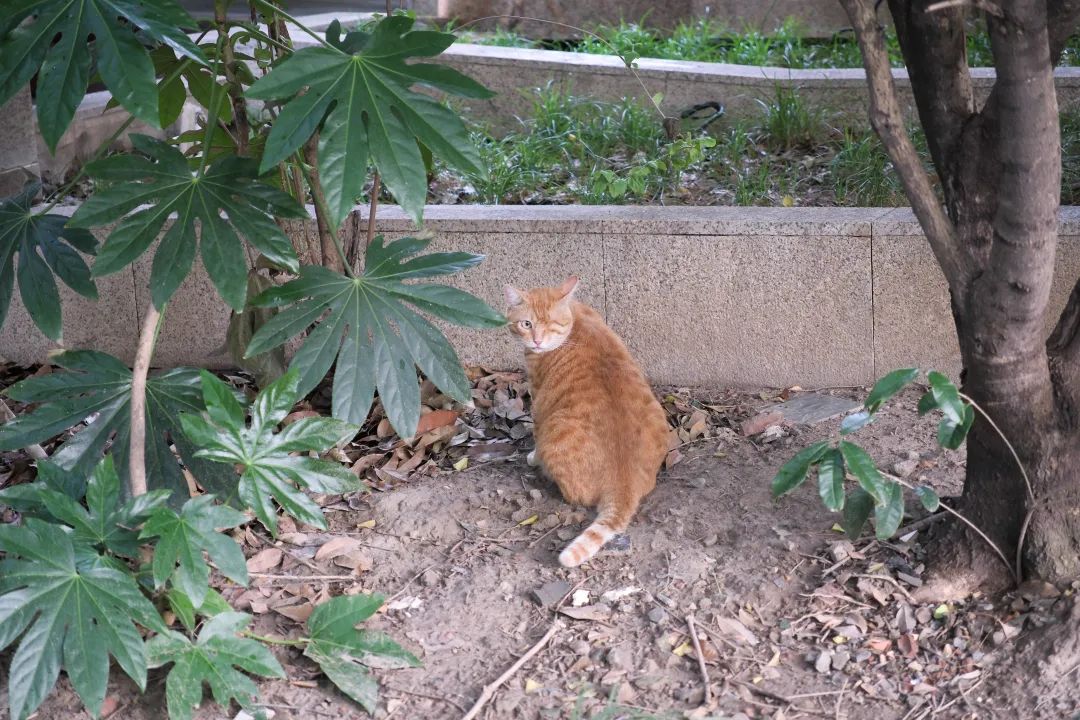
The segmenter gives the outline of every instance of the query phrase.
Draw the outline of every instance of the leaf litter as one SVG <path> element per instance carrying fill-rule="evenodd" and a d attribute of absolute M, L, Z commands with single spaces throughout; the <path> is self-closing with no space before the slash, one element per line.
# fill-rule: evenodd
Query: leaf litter
<path fill-rule="evenodd" d="M 927 570 L 920 532 L 901 532 L 899 539 L 884 545 L 875 540 L 852 542 L 834 535 L 799 563 L 804 584 L 796 604 L 770 608 L 729 597 L 711 606 L 699 585 L 674 584 L 695 594 L 702 659 L 724 678 L 718 695 L 730 710 L 740 706 L 746 717 L 798 717 L 812 705 L 822 711 L 836 699 L 855 704 L 847 718 L 877 706 L 903 707 L 910 718 L 964 716 L 967 698 L 977 705 L 979 688 L 1023 631 L 1053 623 L 1080 587 L 1025 586 L 1002 598 L 976 597 L 962 604 L 916 604 L 911 597 Z M 608 690 L 618 702 L 662 705 L 655 692 L 664 691 L 667 703 L 691 708 L 702 699 L 694 681 L 697 659 L 681 621 L 668 617 L 684 600 L 664 597 L 651 580 L 624 570 L 570 586 L 545 566 L 539 578 L 549 580 L 548 599 L 526 602 L 535 611 L 559 613 L 574 625 L 568 643 L 579 643 L 562 667 L 591 677 L 599 694 L 586 688 L 587 706 L 598 707 Z M 370 495 L 315 497 L 326 511 L 339 511 L 351 519 L 324 533 L 281 515 L 276 541 L 255 524 L 234 532 L 247 549 L 251 586 L 246 588 L 215 581 L 234 609 L 255 614 L 255 632 L 294 635 L 315 609 L 331 597 L 387 588 L 378 572 L 386 554 L 418 547 L 419 535 L 371 513 Z M 471 368 L 472 403 L 455 404 L 425 381 L 421 395 L 424 406 L 417 436 L 405 440 L 393 434 L 378 402 L 357 438 L 329 453 L 379 492 L 399 488 L 425 478 L 437 480 L 460 471 L 521 462 L 532 445 L 532 423 L 524 374 Z M 746 438 L 743 426 L 766 404 L 789 399 L 790 390 L 753 395 L 727 390 L 704 402 L 685 389 L 663 389 L 658 393 L 672 425 L 666 480 L 686 480 L 694 490 L 702 457 L 722 464 L 740 455 L 767 452 L 770 445 L 802 444 L 801 428 L 772 424 Z M 419 568 L 378 613 L 404 628 L 430 612 L 430 593 L 474 572 L 470 566 L 485 557 L 545 546 L 553 551 L 577 532 L 571 525 L 588 517 L 579 511 L 546 512 L 535 489 L 505 521 L 457 520 L 465 536 L 450 548 L 450 566 Z M 657 657 L 626 659 L 612 649 L 596 660 L 595 648 L 611 647 L 633 615 L 640 616 L 653 645 L 676 661 L 692 680 L 675 683 Z M 0 456 L 0 485 L 30 480 L 33 470 L 18 452 Z M 285 422 L 330 413 L 328 388 L 296 406 Z M 826 691 L 793 694 L 783 678 L 796 668 L 826 682 Z M 560 677 L 536 669 L 520 694 L 543 699 Z M 290 678 L 317 677 L 313 667 L 283 652 Z M 27 369 L 0 365 L 0 382 L 8 384 L 27 375 Z M 664 564 L 667 587 L 678 575 L 678 562 Z M 254 391 L 245 375 L 228 375 L 235 386 Z M 708 553 L 718 541 L 706 532 L 698 537 Z M 922 460 L 918 470 L 938 473 L 937 462 Z M 437 645 L 405 634 L 430 654 Z M 783 545 L 788 530 L 773 526 Z M 543 581 L 519 590 L 539 592 Z M 654 522 L 645 507 L 640 523 Z M 676 525 L 683 510 L 669 509 Z M 707 717 L 690 708 L 685 717 Z"/>

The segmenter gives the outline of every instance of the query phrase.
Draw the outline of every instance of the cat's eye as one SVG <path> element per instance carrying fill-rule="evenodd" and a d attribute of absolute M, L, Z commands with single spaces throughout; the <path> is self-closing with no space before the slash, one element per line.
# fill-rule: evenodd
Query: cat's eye
<path fill-rule="evenodd" d="M 532 325 L 531 321 L 527 320 L 523 320 L 519 322 L 520 327 L 524 329 L 531 329 Z"/>

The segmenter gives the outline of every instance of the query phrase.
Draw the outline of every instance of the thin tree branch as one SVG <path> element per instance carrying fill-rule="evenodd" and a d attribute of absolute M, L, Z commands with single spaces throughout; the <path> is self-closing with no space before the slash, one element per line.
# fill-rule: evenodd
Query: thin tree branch
<path fill-rule="evenodd" d="M 35 460 L 44 460 L 48 459 L 48 455 L 40 444 L 34 443 L 24 447 L 24 451 Z M 4 401 L 0 398 L 0 419 L 5 423 L 15 419 L 15 414 Z"/>
<path fill-rule="evenodd" d="M 1047 0 L 1047 7 L 1050 49 L 1051 63 L 1055 66 L 1059 63 L 1067 41 L 1076 31 L 1080 23 L 1080 0 Z"/>
<path fill-rule="evenodd" d="M 146 403 L 146 383 L 157 336 L 161 315 L 152 301 L 148 307 L 143 322 L 134 364 L 131 391 L 131 419 L 129 465 L 129 496 L 136 497 L 144 494 L 148 491 L 145 461 L 146 429 L 145 417 Z"/>
<path fill-rule="evenodd" d="M 242 156 L 247 155 L 250 130 L 247 115 L 246 102 L 243 95 L 243 89 L 237 79 L 234 67 L 235 61 L 234 50 L 228 34 L 227 11 L 222 3 L 215 2 L 215 22 L 218 28 L 219 35 L 224 36 L 225 40 L 223 47 L 224 73 L 228 85 L 233 111 L 233 119 L 236 130 L 235 135 L 237 154 Z"/>
<path fill-rule="evenodd" d="M 511 677 L 546 645 L 562 626 L 561 622 L 555 621 L 542 638 L 514 663 L 511 667 L 492 683 L 484 687 L 480 696 L 462 720 L 473 720 L 493 696 L 496 690 Z"/>
<path fill-rule="evenodd" d="M 963 285 L 964 269 L 961 254 L 958 250 L 955 229 L 939 203 L 916 151 L 907 133 L 899 104 L 883 35 L 878 25 L 873 2 L 869 0 L 840 0 L 855 30 L 863 57 L 869 88 L 871 122 L 886 148 L 933 252 L 955 296 L 959 295 Z"/>
<path fill-rule="evenodd" d="M 686 617 L 686 621 L 697 659 L 701 676 L 704 687 L 704 705 L 709 706 L 712 704 L 712 696 L 709 677 L 707 668 L 696 628 L 694 615 L 691 613 Z"/>
<path fill-rule="evenodd" d="M 375 235 L 376 223 L 376 215 L 381 179 L 377 170 L 373 175 L 373 180 L 366 231 L 366 246 L 370 246 Z"/>
<path fill-rule="evenodd" d="M 955 169 L 956 148 L 965 125 L 974 113 L 974 97 L 969 69 L 967 64 L 965 10 L 960 7 L 946 7 L 934 13 L 935 4 L 928 4 L 927 0 L 889 0 L 889 5 L 909 76 L 912 90 L 934 165 L 943 183 L 947 205 L 952 205 L 959 191 Z"/>

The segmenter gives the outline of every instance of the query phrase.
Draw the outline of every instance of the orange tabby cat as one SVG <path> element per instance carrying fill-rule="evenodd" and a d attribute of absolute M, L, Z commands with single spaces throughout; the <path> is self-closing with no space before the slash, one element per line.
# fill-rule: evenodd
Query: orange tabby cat
<path fill-rule="evenodd" d="M 536 447 L 529 457 L 530 464 L 539 464 L 570 503 L 598 507 L 597 519 L 559 555 L 561 565 L 574 567 L 592 558 L 609 539 L 626 529 L 642 498 L 654 489 L 657 473 L 667 453 L 668 427 L 666 417 L 643 374 L 618 336 L 608 327 L 596 311 L 572 298 L 579 280 L 572 276 L 560 288 L 543 288 L 524 292 L 505 286 L 510 331 L 520 337 L 524 345 L 533 401 Z"/>

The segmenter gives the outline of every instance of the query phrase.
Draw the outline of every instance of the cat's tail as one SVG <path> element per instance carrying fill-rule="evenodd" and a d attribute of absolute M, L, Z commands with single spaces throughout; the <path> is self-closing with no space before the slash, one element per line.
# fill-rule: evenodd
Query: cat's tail
<path fill-rule="evenodd" d="M 594 557 L 611 538 L 625 530 L 636 509 L 637 501 L 629 503 L 604 503 L 595 521 L 559 554 L 559 563 L 565 567 L 576 567 Z"/>

